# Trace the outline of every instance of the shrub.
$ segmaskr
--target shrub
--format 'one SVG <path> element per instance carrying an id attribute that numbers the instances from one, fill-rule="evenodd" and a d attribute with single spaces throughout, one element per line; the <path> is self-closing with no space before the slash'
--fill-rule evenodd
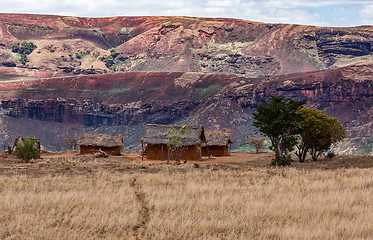
<path id="1" fill-rule="evenodd" d="M 327 154 L 327 157 L 330 159 L 334 158 L 336 155 L 331 149 Z"/>
<path id="2" fill-rule="evenodd" d="M 278 166 L 290 166 L 291 164 L 291 162 L 293 162 L 292 158 L 288 155 L 289 156 L 285 156 L 275 159 L 272 160 L 271 165 L 276 165 L 276 162 Z"/>
<path id="3" fill-rule="evenodd" d="M 100 60 L 104 62 L 105 62 L 106 68 L 107 66 L 110 70 L 116 63 L 115 58 L 120 54 L 116 53 L 116 52 L 114 48 L 113 47 L 110 51 L 110 55 L 101 57 Z"/>
<path id="4" fill-rule="evenodd" d="M 82 59 L 83 58 L 91 52 L 87 51 L 85 52 L 81 52 L 75 53 L 76 58 L 78 59 Z"/>
<path id="5" fill-rule="evenodd" d="M 30 53 L 37 47 L 34 43 L 30 42 L 22 42 L 21 44 L 17 43 L 12 45 L 12 52 L 26 55 L 32 54 Z"/>
<path id="6" fill-rule="evenodd" d="M 194 163 L 194 168 L 200 168 L 200 165 L 198 163 Z"/>
<path id="7" fill-rule="evenodd" d="M 12 47 L 12 52 L 20 54 L 20 58 L 19 61 L 24 65 L 28 62 L 27 55 L 31 54 L 32 51 L 37 47 L 34 43 L 30 42 L 23 42 L 20 44 L 21 43 L 13 44 Z"/>
<path id="8" fill-rule="evenodd" d="M 15 153 L 17 157 L 25 161 L 25 162 L 29 162 L 31 160 L 29 159 L 34 159 L 38 158 L 40 151 L 40 150 L 37 146 L 37 139 L 32 136 L 29 136 L 23 139 L 23 144 L 21 143 L 17 143 Z"/>

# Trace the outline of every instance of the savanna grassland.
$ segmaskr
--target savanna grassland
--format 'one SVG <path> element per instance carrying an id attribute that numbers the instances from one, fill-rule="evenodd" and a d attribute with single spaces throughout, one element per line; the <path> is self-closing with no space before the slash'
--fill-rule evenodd
<path id="1" fill-rule="evenodd" d="M 271 154 L 254 155 L 233 153 L 234 157 L 243 159 L 238 162 L 220 161 L 196 164 L 169 165 L 146 162 L 140 164 L 129 157 L 94 158 L 93 156 L 75 156 L 69 155 L 45 156 L 33 163 L 22 163 L 13 157 L 2 154 L 0 158 L 0 239 L 7 239 L 371 239 L 373 235 L 373 157 L 338 157 L 334 160 L 322 160 L 318 162 L 295 163 L 291 166 L 279 168 L 269 166 Z"/>

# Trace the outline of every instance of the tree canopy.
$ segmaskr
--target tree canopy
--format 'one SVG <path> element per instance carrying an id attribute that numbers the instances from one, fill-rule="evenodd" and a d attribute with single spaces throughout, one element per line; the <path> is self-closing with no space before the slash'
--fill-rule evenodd
<path id="1" fill-rule="evenodd" d="M 286 158 L 287 152 L 292 151 L 296 145 L 297 150 L 295 154 L 298 156 L 300 162 L 304 162 L 307 153 L 309 153 L 315 162 L 322 153 L 329 150 L 332 144 L 339 142 L 346 136 L 346 130 L 336 118 L 327 116 L 323 111 L 302 106 L 306 103 L 306 100 L 300 101 L 295 101 L 290 98 L 270 96 L 270 102 L 262 101 L 264 105 L 257 108 L 257 113 L 252 114 L 256 121 L 252 124 L 271 140 L 272 148 L 275 152 L 275 162 L 278 166 L 282 160 Z"/>
<path id="2" fill-rule="evenodd" d="M 290 98 L 286 98 L 282 96 L 271 96 L 269 102 L 262 100 L 263 106 L 257 108 L 257 112 L 253 114 L 255 121 L 253 125 L 258 128 L 260 132 L 269 138 L 271 142 L 272 148 L 275 152 L 275 159 L 277 165 L 282 157 L 286 156 L 286 152 L 292 151 L 295 144 L 296 136 L 300 133 L 302 128 L 300 119 L 300 115 L 298 111 L 308 100 L 296 101 Z"/>
<path id="3" fill-rule="evenodd" d="M 298 157 L 300 162 L 304 162 L 307 152 L 311 154 L 313 160 L 317 160 L 321 153 L 329 150 L 332 144 L 340 141 L 344 138 L 346 134 L 346 130 L 336 118 L 327 116 L 323 111 L 317 109 L 305 107 L 298 110 L 301 116 L 302 126 L 302 130 L 299 141 L 297 145 L 298 152 L 297 150 L 296 154 Z"/>

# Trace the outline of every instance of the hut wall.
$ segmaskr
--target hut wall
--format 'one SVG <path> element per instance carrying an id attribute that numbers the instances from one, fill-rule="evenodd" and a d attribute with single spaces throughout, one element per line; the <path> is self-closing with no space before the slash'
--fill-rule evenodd
<path id="1" fill-rule="evenodd" d="M 228 146 L 208 146 L 209 150 L 209 154 L 213 156 L 228 156 L 229 154 L 228 150 Z M 207 148 L 205 146 L 203 147 L 202 148 L 202 156 L 208 156 Z"/>
<path id="2" fill-rule="evenodd" d="M 167 160 L 168 155 L 167 154 L 168 150 L 167 149 L 167 145 L 165 144 L 149 144 L 147 147 L 147 159 L 152 160 Z M 199 145 L 192 145 L 194 146 L 189 146 L 185 147 L 183 151 L 181 156 L 181 160 L 199 160 L 200 156 Z M 163 158 L 162 155 L 162 145 L 163 147 Z"/>
<path id="3" fill-rule="evenodd" d="M 91 146 L 87 146 L 81 145 L 80 148 L 80 154 L 90 154 L 95 153 L 100 149 L 105 152 L 109 155 L 113 156 L 120 155 L 121 153 L 121 146 L 111 147 L 105 147 Z"/>

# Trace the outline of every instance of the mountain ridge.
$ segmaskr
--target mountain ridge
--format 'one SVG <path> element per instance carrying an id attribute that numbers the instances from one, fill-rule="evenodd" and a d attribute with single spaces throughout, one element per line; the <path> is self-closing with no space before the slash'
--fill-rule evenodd
<path id="1" fill-rule="evenodd" d="M 1 108 L 0 121 L 6 130 L 0 133 L 0 139 L 4 144 L 16 135 L 35 134 L 30 130 L 37 129 L 51 148 L 56 149 L 62 133 L 95 131 L 104 133 L 119 132 L 133 137 L 126 142 L 131 150 L 136 150 L 145 123 L 180 124 L 202 124 L 209 130 L 230 128 L 236 141 L 234 147 L 239 148 L 245 146 L 244 136 L 254 133 L 252 114 L 260 103 L 260 99 L 268 99 L 269 95 L 281 95 L 299 100 L 307 98 L 309 106 L 324 110 L 327 114 L 335 116 L 348 128 L 349 137 L 343 148 L 350 153 L 371 153 L 373 146 L 373 105 L 373 26 L 337 28 L 287 24 L 275 24 L 223 18 L 170 17 L 120 17 L 88 18 L 45 15 L 0 14 L 0 78 Z M 26 58 L 23 65 L 19 54 L 12 52 L 12 45 L 23 41 L 32 42 L 37 46 Z M 52 140 L 46 131 L 59 133 Z M 24 129 L 25 122 L 30 125 L 34 129 Z"/>
<path id="2" fill-rule="evenodd" d="M 55 75 L 66 75 L 87 73 L 93 68 L 97 73 L 137 71 L 168 71 L 225 73 L 243 75 L 250 77 L 261 77 L 279 75 L 297 72 L 321 70 L 341 67 L 349 65 L 373 62 L 372 52 L 373 28 L 368 26 L 339 28 L 288 24 L 270 24 L 243 20 L 219 18 L 173 17 L 122 17 L 88 18 L 46 15 L 0 14 L 0 63 L 5 66 L 15 66 L 22 71 L 25 67 L 42 71 L 49 71 Z M 37 47 L 28 57 L 29 61 L 24 67 L 19 61 L 16 55 L 10 52 L 11 45 L 21 41 L 33 41 Z M 117 53 L 112 66 L 108 67 L 102 57 L 109 56 L 112 46 Z"/>

